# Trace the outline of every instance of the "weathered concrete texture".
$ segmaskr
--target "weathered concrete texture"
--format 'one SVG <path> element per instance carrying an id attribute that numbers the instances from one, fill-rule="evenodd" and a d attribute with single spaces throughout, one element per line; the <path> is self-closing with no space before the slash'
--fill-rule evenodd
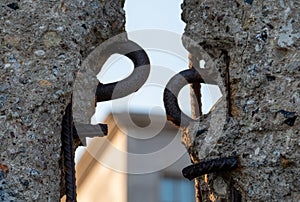
<path id="1" fill-rule="evenodd" d="M 60 195 L 60 136 L 62 115 L 66 106 L 70 101 L 75 73 L 80 67 L 81 62 L 87 55 L 93 49 L 104 40 L 123 31 L 125 22 L 123 6 L 123 0 L 115 0 L 101 1 L 93 0 L 87 1 L 71 0 L 38 1 L 24 0 L 18 1 L 2 0 L 0 11 L 0 75 L 1 79 L 0 88 L 0 133 L 1 145 L 0 150 L 1 154 L 0 167 L 0 201 L 59 201 Z"/>
<path id="2" fill-rule="evenodd" d="M 187 23 L 184 35 L 192 39 L 194 43 L 184 40 L 185 46 L 199 61 L 202 57 L 201 51 L 209 55 L 216 66 L 216 70 L 221 78 L 226 74 L 226 66 L 229 71 L 230 82 L 229 109 L 226 119 L 226 123 L 222 129 L 222 135 L 216 145 L 210 145 L 214 148 L 206 158 L 222 156 L 238 155 L 240 160 L 240 169 L 231 173 L 227 172 L 219 175 L 208 175 L 206 182 L 197 180 L 203 192 L 203 201 L 228 201 L 232 198 L 230 194 L 232 185 L 241 193 L 243 201 L 300 201 L 300 195 L 300 116 L 300 0 L 276 0 L 255 1 L 230 0 L 226 1 L 220 0 L 185 0 L 182 6 L 183 10 L 182 19 Z M 201 119 L 197 122 L 192 123 L 183 135 L 184 141 L 190 152 L 193 161 L 200 161 L 199 146 L 203 136 L 199 137 L 193 136 L 202 124 Z M 225 96 L 229 88 L 225 88 Z M 226 84 L 225 77 L 222 83 Z"/>

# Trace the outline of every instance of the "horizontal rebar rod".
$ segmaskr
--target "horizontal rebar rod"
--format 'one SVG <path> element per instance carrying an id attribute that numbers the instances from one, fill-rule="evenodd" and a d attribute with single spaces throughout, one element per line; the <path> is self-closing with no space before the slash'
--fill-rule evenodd
<path id="1" fill-rule="evenodd" d="M 202 175 L 211 173 L 215 172 L 226 171 L 230 171 L 236 169 L 238 166 L 238 157 L 234 156 L 235 157 L 226 157 L 209 160 L 206 160 L 196 164 L 192 165 L 189 166 L 183 169 L 182 172 L 183 176 L 188 179 L 191 180 Z"/>

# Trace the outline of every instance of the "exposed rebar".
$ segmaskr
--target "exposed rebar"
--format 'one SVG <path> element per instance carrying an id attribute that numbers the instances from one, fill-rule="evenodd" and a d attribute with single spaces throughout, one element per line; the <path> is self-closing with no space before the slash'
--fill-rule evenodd
<path id="1" fill-rule="evenodd" d="M 180 72 L 171 78 L 168 83 L 164 91 L 164 95 L 163 99 L 166 112 L 167 118 L 170 121 L 175 125 L 179 127 L 186 127 L 193 119 L 188 116 L 182 112 L 179 106 L 177 98 L 180 91 L 185 85 L 193 83 L 206 83 L 205 81 L 199 73 L 198 71 L 193 68 L 192 69 L 188 69 Z M 210 83 L 213 84 L 217 84 L 214 82 Z"/>
<path id="2" fill-rule="evenodd" d="M 192 165 L 189 166 L 183 169 L 182 172 L 183 176 L 188 179 L 191 180 L 202 175 L 211 173 L 215 172 L 226 171 L 230 171 L 236 169 L 238 166 L 238 157 L 236 156 L 232 157 L 226 157 L 209 160 L 203 161 L 199 163 Z"/>
<path id="3" fill-rule="evenodd" d="M 62 124 L 62 129 L 61 136 L 62 144 L 62 148 L 64 155 L 65 178 L 65 180 L 66 202 L 76 202 L 76 187 L 75 168 L 75 164 L 74 160 L 75 152 L 73 146 L 73 139 L 74 131 L 73 131 L 75 128 L 73 123 L 72 112 L 72 105 L 70 102 L 66 108 L 65 113 L 63 117 Z"/>
<path id="4" fill-rule="evenodd" d="M 148 77 L 150 72 L 150 61 L 146 53 L 139 45 L 132 41 L 129 40 L 125 42 L 118 42 L 114 43 L 107 48 L 107 53 L 118 53 L 123 55 L 127 57 L 132 61 L 134 65 L 134 69 L 131 75 L 123 80 L 117 82 L 106 84 L 99 83 L 97 87 L 96 94 L 96 101 L 99 102 L 106 101 L 123 97 L 135 92 L 144 84 Z"/>

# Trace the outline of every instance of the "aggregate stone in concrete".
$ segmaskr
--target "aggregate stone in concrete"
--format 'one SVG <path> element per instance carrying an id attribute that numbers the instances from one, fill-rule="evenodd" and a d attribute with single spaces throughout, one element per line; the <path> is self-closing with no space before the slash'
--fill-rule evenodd
<path id="1" fill-rule="evenodd" d="M 237 155 L 241 165 L 236 171 L 208 175 L 205 179 L 200 178 L 196 180 L 198 190 L 202 190 L 202 196 L 196 195 L 204 201 L 230 201 L 232 197 L 232 189 L 236 189 L 242 196 L 242 201 L 300 201 L 300 133 L 300 37 L 300 0 L 276 0 L 254 1 L 231 0 L 226 1 L 218 0 L 185 0 L 182 6 L 182 19 L 187 23 L 183 39 L 184 45 L 197 60 L 211 58 L 207 68 L 215 68 L 214 72 L 218 74 L 220 85 L 227 112 L 223 118 L 226 120 L 224 124 L 220 122 L 222 134 L 214 144 L 209 145 L 209 153 L 204 157 L 200 152 L 204 137 L 213 136 L 216 131 L 212 129 L 200 136 L 193 135 L 204 125 L 210 125 L 218 120 L 211 119 L 207 120 L 200 119 L 190 124 L 183 134 L 184 141 L 194 162 L 217 157 Z M 229 84 L 226 88 L 226 72 L 229 72 Z M 224 190 L 224 181 L 228 188 Z M 208 117 L 212 117 L 213 112 Z"/>
<path id="2" fill-rule="evenodd" d="M 2 0 L 0 4 L 0 116 L 0 135 L 1 143 L 0 152 L 1 156 L 0 163 L 0 201 L 59 201 L 60 195 L 60 174 L 61 166 L 59 162 L 61 158 L 60 146 L 61 120 L 66 106 L 70 101 L 73 82 L 81 63 L 90 52 L 99 44 L 110 37 L 124 31 L 125 15 L 123 8 L 123 0 L 112 0 L 104 1 L 92 0 L 88 1 L 76 0 L 64 0 L 42 1 L 22 0 L 18 1 Z"/>

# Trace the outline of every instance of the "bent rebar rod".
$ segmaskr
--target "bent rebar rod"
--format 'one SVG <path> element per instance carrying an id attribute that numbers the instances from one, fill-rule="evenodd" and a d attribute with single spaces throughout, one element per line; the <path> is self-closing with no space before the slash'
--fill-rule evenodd
<path id="1" fill-rule="evenodd" d="M 134 65 L 134 69 L 131 75 L 123 80 L 117 82 L 106 84 L 99 83 L 96 90 L 96 101 L 99 102 L 106 101 L 119 98 L 124 97 L 135 92 L 144 84 L 148 77 L 150 72 L 150 61 L 145 51 L 137 44 L 129 40 L 125 42 L 118 42 L 113 44 L 112 46 L 108 47 L 108 53 L 118 53 L 127 57 L 132 61 Z"/>
<path id="2" fill-rule="evenodd" d="M 95 101 L 98 102 L 106 101 L 123 97 L 128 95 L 136 91 L 144 84 L 148 77 L 150 72 L 150 61 L 145 51 L 138 45 L 132 41 L 123 42 L 115 42 L 106 47 L 101 54 L 104 58 L 96 58 L 99 60 L 107 60 L 111 54 L 118 53 L 126 56 L 133 61 L 134 67 L 133 73 L 128 77 L 120 81 L 108 84 L 98 84 L 95 95 Z M 64 155 L 64 165 L 66 170 L 65 177 L 66 201 L 69 202 L 76 202 L 76 185 L 75 170 L 73 141 L 74 137 L 79 138 L 76 127 L 80 127 L 77 129 L 90 133 L 87 135 L 80 135 L 80 137 L 90 136 L 98 133 L 94 130 L 101 132 L 101 135 L 107 135 L 108 131 L 106 124 L 100 124 L 93 126 L 83 123 L 78 123 L 74 124 L 72 114 L 72 105 L 71 103 L 67 106 L 62 123 L 62 144 Z"/>
<path id="3" fill-rule="evenodd" d="M 192 69 L 188 69 L 180 72 L 171 78 L 167 84 L 165 89 L 163 99 L 167 117 L 167 120 L 171 121 L 173 124 L 179 127 L 185 127 L 189 125 L 189 124 L 193 119 L 188 116 L 184 113 L 181 110 L 179 106 L 177 98 L 180 91 L 185 85 L 193 83 L 206 83 L 206 82 L 199 73 L 198 71 L 193 68 Z M 216 82 L 212 81 L 211 84 L 216 84 Z"/>

